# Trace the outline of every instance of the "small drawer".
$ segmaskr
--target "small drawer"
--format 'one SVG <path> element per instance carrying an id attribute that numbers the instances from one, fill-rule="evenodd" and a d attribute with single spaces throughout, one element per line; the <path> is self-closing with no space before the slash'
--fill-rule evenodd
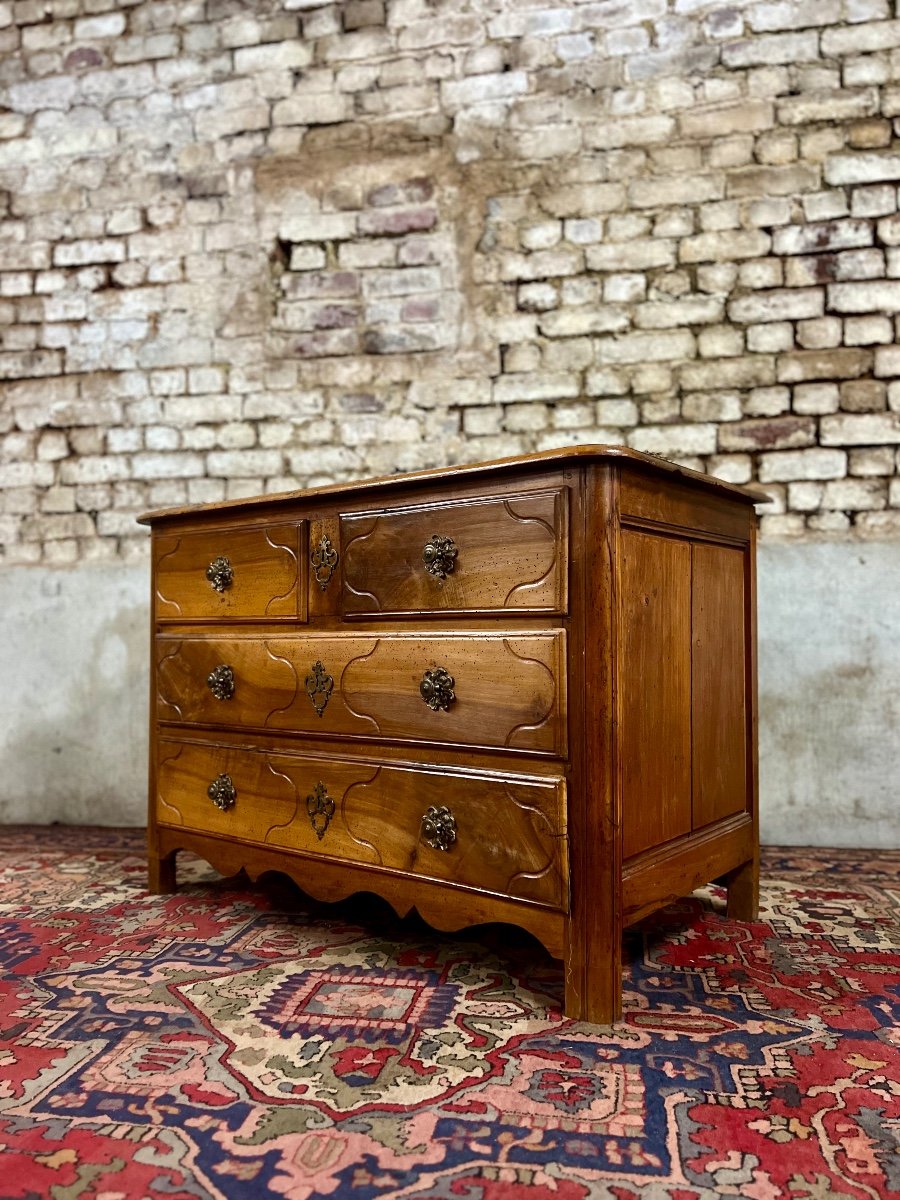
<path id="1" fill-rule="evenodd" d="M 301 576 L 301 549 L 304 526 L 302 522 L 251 528 L 226 529 L 178 534 L 154 534 L 153 549 L 156 618 L 160 620 L 233 619 L 252 618 L 270 620 L 304 617 L 306 595 Z"/>
<path id="2" fill-rule="evenodd" d="M 340 519 L 344 616 L 363 617 L 437 613 L 495 612 L 564 614 L 567 602 L 567 491 L 563 489 L 510 496 L 427 505 L 362 514 L 343 514 Z"/>
<path id="3" fill-rule="evenodd" d="M 180 723 L 286 731 L 306 735 L 478 746 L 565 756 L 566 750 L 565 687 L 565 632 L 559 629 L 524 635 L 513 632 L 450 634 L 350 634 L 279 637 L 224 636 L 160 637 L 157 641 L 157 715 L 160 720 Z"/>
<path id="4" fill-rule="evenodd" d="M 561 909 L 567 905 L 567 862 L 564 781 L 559 777 L 503 776 L 491 773 L 277 753 L 162 739 L 159 745 L 156 810 L 160 824 L 436 880 Z"/>

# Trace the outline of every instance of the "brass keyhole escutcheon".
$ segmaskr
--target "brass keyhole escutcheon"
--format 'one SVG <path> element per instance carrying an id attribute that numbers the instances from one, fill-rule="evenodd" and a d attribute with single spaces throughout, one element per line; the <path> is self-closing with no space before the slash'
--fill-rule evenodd
<path id="1" fill-rule="evenodd" d="M 218 556 L 208 566 L 206 570 L 206 577 L 217 592 L 222 593 L 233 584 L 234 574 L 233 569 L 229 559 L 224 556 Z"/>
<path id="2" fill-rule="evenodd" d="M 237 797 L 237 791 L 231 778 L 228 774 L 222 773 L 208 786 L 207 794 L 217 808 L 222 811 L 226 811 L 234 805 Z"/>
<path id="3" fill-rule="evenodd" d="M 448 711 L 450 706 L 456 699 L 454 689 L 454 679 L 444 667 L 439 666 L 425 671 L 424 676 L 419 686 L 421 696 L 427 705 L 435 712 L 439 710 Z"/>
<path id="4" fill-rule="evenodd" d="M 448 852 L 457 839 L 457 827 L 455 819 L 449 808 L 445 806 L 438 807 L 430 806 L 422 816 L 422 838 L 430 848 Z"/>
<path id="5" fill-rule="evenodd" d="M 339 555 L 334 548 L 328 535 L 324 534 L 310 556 L 310 562 L 313 568 L 315 578 L 321 589 L 326 590 L 339 559 Z"/>
<path id="6" fill-rule="evenodd" d="M 318 716 L 322 717 L 334 687 L 334 678 L 327 674 L 321 661 L 317 661 L 314 665 L 310 674 L 305 677 L 305 688 Z"/>
<path id="7" fill-rule="evenodd" d="M 234 669 L 229 665 L 223 664 L 214 668 L 207 677 L 207 685 L 215 698 L 221 701 L 229 700 L 233 697 L 235 689 Z"/>
<path id="8" fill-rule="evenodd" d="M 328 796 L 325 784 L 320 781 L 315 784 L 313 792 L 306 798 L 307 810 L 313 830 L 320 841 L 324 837 L 335 811 L 335 802 Z"/>
<path id="9" fill-rule="evenodd" d="M 455 563 L 458 553 L 458 549 L 451 538 L 436 534 L 424 546 L 422 557 L 427 571 L 436 578 L 442 581 L 455 570 Z"/>

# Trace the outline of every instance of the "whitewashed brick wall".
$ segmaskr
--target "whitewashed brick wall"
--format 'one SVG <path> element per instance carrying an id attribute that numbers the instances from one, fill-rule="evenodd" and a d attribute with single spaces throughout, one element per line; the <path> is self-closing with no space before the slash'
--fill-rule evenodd
<path id="1" fill-rule="evenodd" d="M 7 563 L 66 563 L 143 556 L 147 544 L 133 517 L 139 510 L 593 441 L 623 442 L 741 482 L 759 480 L 773 496 L 763 525 L 766 538 L 880 538 L 900 535 L 900 212 L 900 14 L 889 0 L 381 0 L 0 0 L 0 554 Z"/>

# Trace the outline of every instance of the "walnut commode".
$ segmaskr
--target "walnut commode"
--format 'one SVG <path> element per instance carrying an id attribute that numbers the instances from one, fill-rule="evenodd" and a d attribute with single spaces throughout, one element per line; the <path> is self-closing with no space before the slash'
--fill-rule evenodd
<path id="1" fill-rule="evenodd" d="M 621 933 L 627 924 L 712 878 L 727 878 L 729 915 L 752 920 L 757 908 L 758 842 L 756 783 L 754 572 L 755 504 L 764 496 L 620 447 L 586 446 L 510 460 L 145 515 L 152 528 L 153 598 L 149 863 L 151 891 L 174 889 L 176 851 L 192 849 L 225 873 L 282 871 L 319 900 L 368 891 L 446 931 L 497 920 L 524 927 L 565 963 L 565 1012 L 570 1017 L 608 1023 L 621 1014 Z"/>

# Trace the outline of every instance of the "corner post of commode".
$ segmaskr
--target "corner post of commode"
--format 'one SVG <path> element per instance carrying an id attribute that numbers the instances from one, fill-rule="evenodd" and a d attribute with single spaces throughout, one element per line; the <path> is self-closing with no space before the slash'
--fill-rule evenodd
<path id="1" fill-rule="evenodd" d="M 566 936 L 565 1016 L 605 1025 L 620 1020 L 622 1003 L 621 794 L 617 757 L 617 590 L 619 550 L 618 469 L 608 462 L 587 464 L 581 471 L 580 505 L 574 506 L 572 559 L 573 570 L 571 679 L 573 760 L 569 805 L 569 838 L 571 897 Z"/>

